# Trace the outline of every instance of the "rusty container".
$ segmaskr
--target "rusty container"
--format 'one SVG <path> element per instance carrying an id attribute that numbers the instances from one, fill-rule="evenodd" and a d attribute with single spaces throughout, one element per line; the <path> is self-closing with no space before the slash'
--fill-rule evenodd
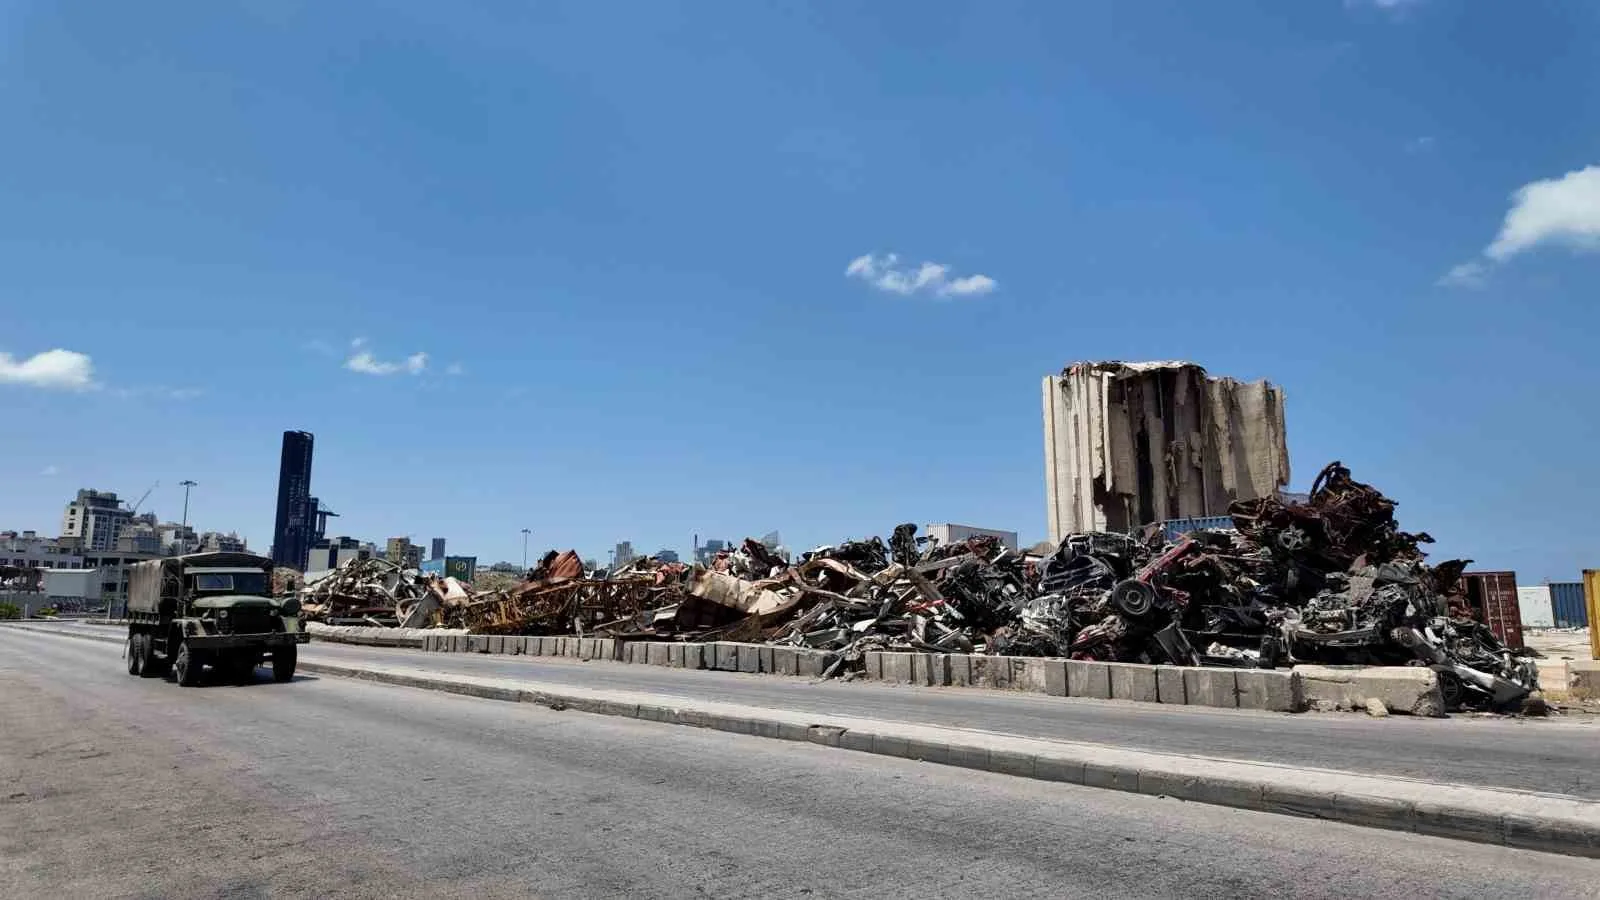
<path id="1" fill-rule="evenodd" d="M 1488 625 L 1490 629 L 1507 647 L 1515 649 L 1524 647 L 1515 573 L 1510 571 L 1491 571 L 1487 572 L 1467 572 L 1463 574 L 1464 594 L 1477 619 Z"/>

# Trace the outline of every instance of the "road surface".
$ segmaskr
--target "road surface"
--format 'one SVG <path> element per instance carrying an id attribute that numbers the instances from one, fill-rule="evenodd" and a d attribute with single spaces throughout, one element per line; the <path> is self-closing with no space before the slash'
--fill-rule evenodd
<path id="1" fill-rule="evenodd" d="M 1000 776 L 805 745 L 336 679 L 301 676 L 292 682 L 194 688 L 126 676 L 117 646 L 0 630 L 0 896 L 577 897 L 921 897 L 949 895 L 1143 897 L 1579 897 L 1600 895 L 1599 862 Z"/>
<path id="2" fill-rule="evenodd" d="M 1600 800 L 1600 769 L 1594 763 L 1600 739 L 1600 717 L 1542 720 L 1456 716 L 1446 720 L 1399 717 L 1377 720 L 1359 714 L 1281 714 L 1075 699 L 975 689 L 910 687 L 868 683 L 811 682 L 804 679 L 534 657 L 437 653 L 314 642 L 301 648 L 302 659 L 333 663 L 420 666 L 447 673 L 526 679 L 587 688 L 661 693 L 763 707 L 970 728 L 1045 738 L 1131 746 L 1158 752 L 1212 756 L 1563 794 Z M 119 629 L 73 623 L 49 627 L 103 636 L 121 634 Z"/>

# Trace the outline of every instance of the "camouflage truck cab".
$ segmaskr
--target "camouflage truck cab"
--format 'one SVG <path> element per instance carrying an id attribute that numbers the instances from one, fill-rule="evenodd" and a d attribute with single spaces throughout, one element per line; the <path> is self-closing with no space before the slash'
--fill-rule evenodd
<path id="1" fill-rule="evenodd" d="M 286 682 L 294 675 L 298 645 L 308 642 L 297 599 L 271 597 L 272 561 L 249 553 L 211 552 L 145 561 L 130 567 L 128 673 L 153 678 L 172 673 L 179 685 L 196 685 L 208 664 L 234 682 L 247 682 L 264 660 L 270 660 L 275 681 Z"/>

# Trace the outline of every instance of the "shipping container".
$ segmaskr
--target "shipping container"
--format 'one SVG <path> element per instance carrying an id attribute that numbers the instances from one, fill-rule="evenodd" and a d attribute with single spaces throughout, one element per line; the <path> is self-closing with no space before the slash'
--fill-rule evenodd
<path id="1" fill-rule="evenodd" d="M 1166 540 L 1171 541 L 1186 533 L 1199 530 L 1235 530 L 1235 523 L 1230 515 L 1194 517 L 1168 520 L 1157 523 L 1162 529 Z"/>
<path id="2" fill-rule="evenodd" d="M 1534 628 L 1542 629 L 1555 627 L 1552 605 L 1552 597 L 1549 585 L 1517 587 L 1517 596 L 1521 626 L 1525 629 Z"/>
<path id="3" fill-rule="evenodd" d="M 1585 601 L 1582 582 L 1558 582 L 1549 584 L 1551 596 L 1554 628 L 1583 628 L 1588 626 L 1589 621 Z"/>
<path id="4" fill-rule="evenodd" d="M 1463 575 L 1463 592 L 1477 619 L 1485 624 L 1507 647 L 1518 649 L 1524 646 L 1522 635 L 1515 573 L 1508 571 L 1468 572 Z"/>

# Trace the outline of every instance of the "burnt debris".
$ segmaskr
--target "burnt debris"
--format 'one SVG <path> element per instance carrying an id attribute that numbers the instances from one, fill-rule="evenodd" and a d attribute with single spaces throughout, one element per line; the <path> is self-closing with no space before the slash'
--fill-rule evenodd
<path id="1" fill-rule="evenodd" d="M 1538 687 L 1534 662 L 1500 642 L 1465 604 L 1460 576 L 1469 561 L 1424 562 L 1428 534 L 1402 532 L 1394 517 L 1395 503 L 1335 462 L 1323 469 L 1304 504 L 1266 497 L 1232 504 L 1233 530 L 1194 531 L 1169 540 L 1156 525 L 1139 534 L 1071 533 L 1045 555 L 1012 550 L 985 536 L 940 546 L 904 523 L 885 541 L 877 537 L 814 549 L 790 564 L 753 539 L 702 567 L 644 558 L 616 571 L 586 572 L 576 551 L 548 552 L 515 588 L 488 593 L 374 560 L 354 562 L 301 590 L 308 615 L 325 620 L 461 628 L 491 634 L 583 634 L 635 639 L 756 641 L 836 651 L 835 673 L 860 668 L 865 651 L 884 649 L 984 653 L 1162 664 L 1273 668 L 1299 663 L 1426 666 L 1437 672 L 1448 705 L 1511 710 Z"/>

